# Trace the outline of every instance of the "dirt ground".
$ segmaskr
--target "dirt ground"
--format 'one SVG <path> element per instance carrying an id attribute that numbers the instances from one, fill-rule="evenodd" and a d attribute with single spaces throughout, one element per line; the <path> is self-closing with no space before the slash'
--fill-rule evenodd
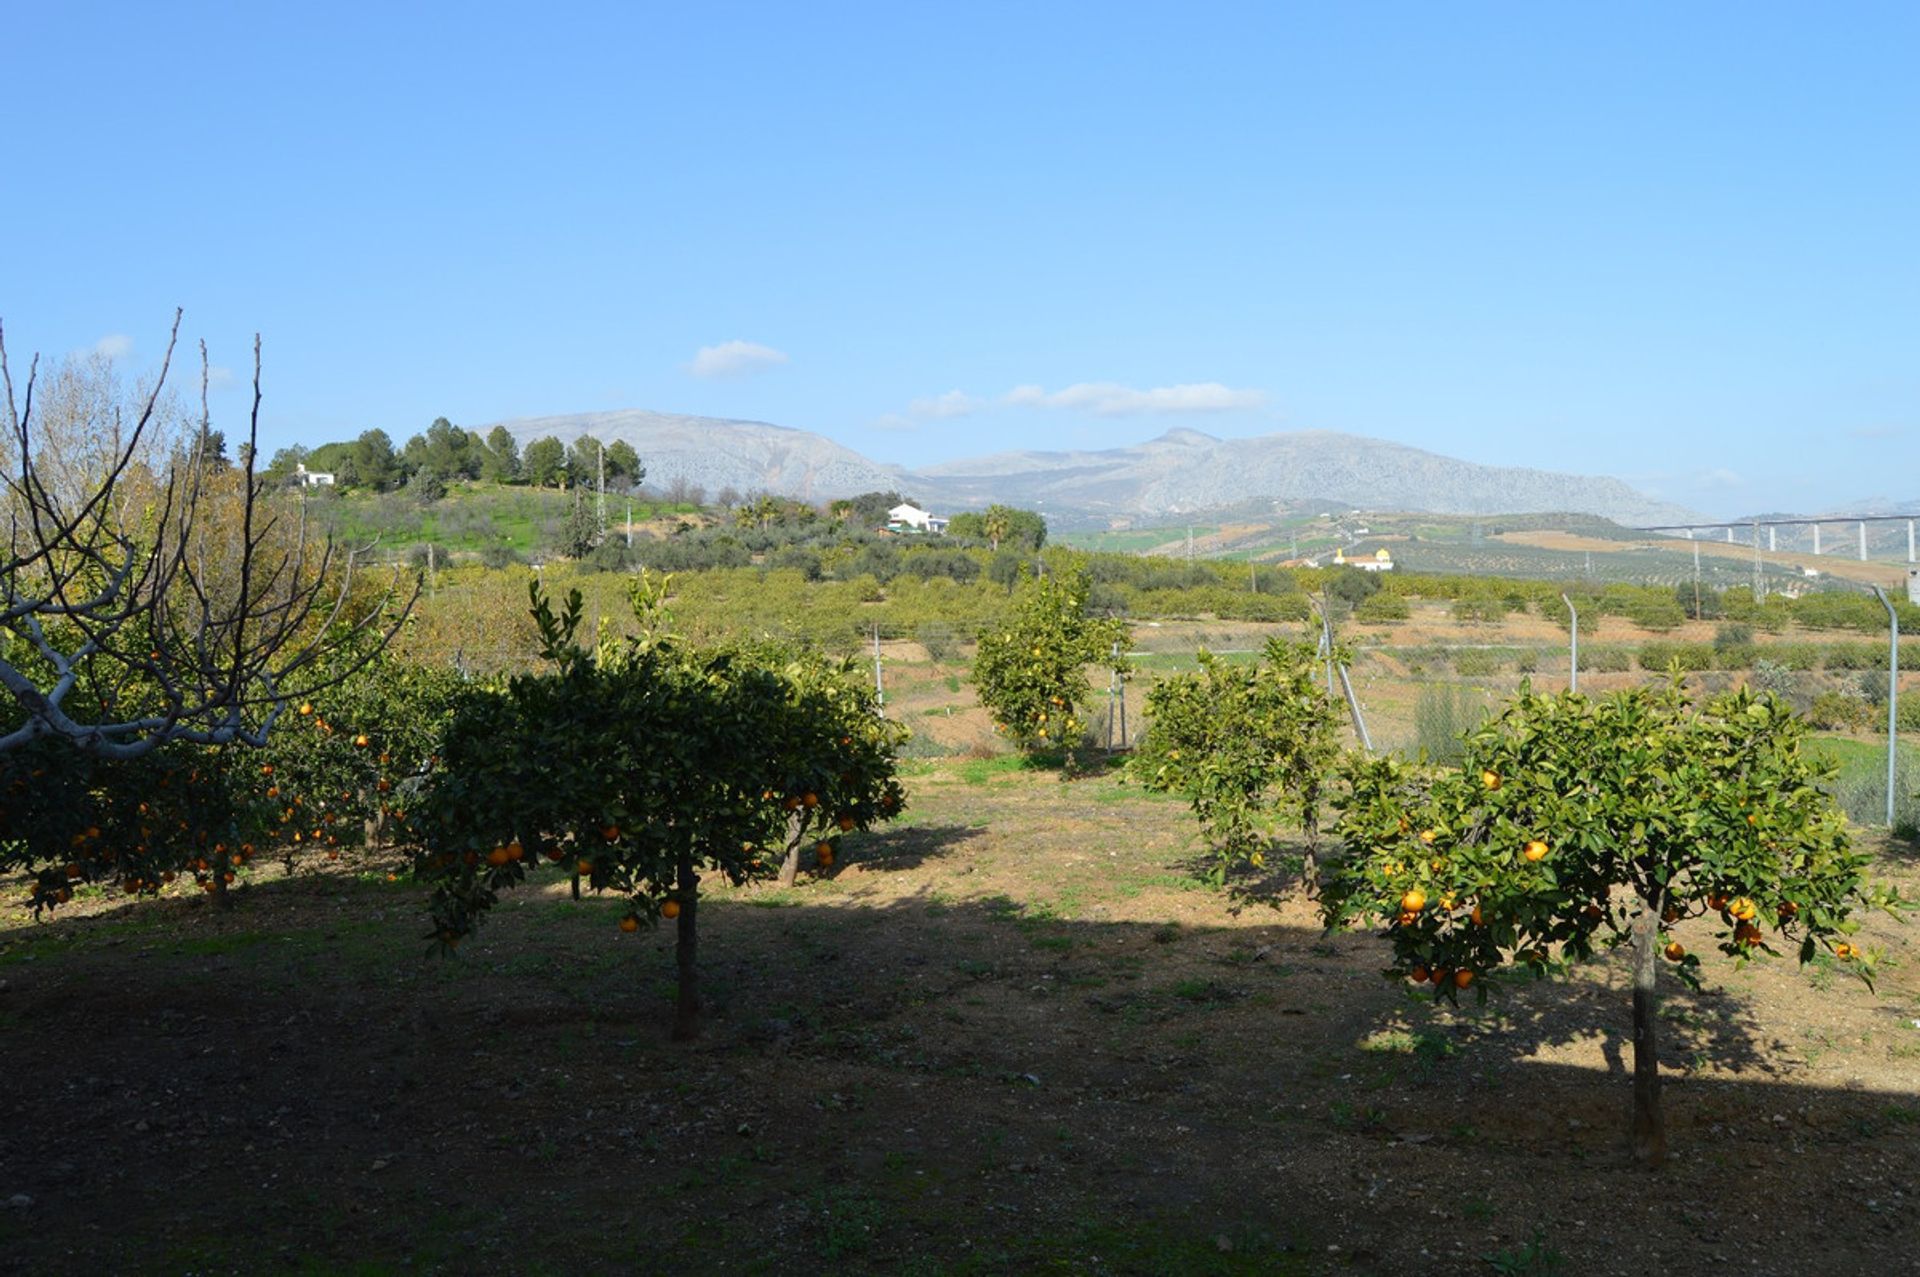
<path id="1" fill-rule="evenodd" d="M 614 901 L 570 902 L 561 881 L 520 892 L 453 961 L 425 958 L 422 891 L 370 860 L 343 872 L 254 879 L 226 915 L 185 896 L 130 905 L 100 896 L 51 924 L 0 913 L 0 1028 L 10 1084 L 0 1102 L 0 1272 L 195 1272 L 1620 1273 L 1910 1272 L 1920 1229 L 1920 983 L 1913 928 L 1872 920 L 1863 942 L 1884 955 L 1877 995 L 1832 965 L 1708 963 L 1714 986 L 1698 997 L 1670 988 L 1662 1023 L 1672 1164 L 1652 1174 L 1625 1158 L 1629 993 L 1618 962 L 1543 983 L 1497 980 L 1488 1004 L 1448 1011 L 1379 978 L 1385 946 L 1372 935 L 1324 935 L 1303 901 L 1273 907 L 1192 877 L 1193 825 L 1183 807 L 1099 776 L 1073 781 L 980 757 L 915 764 L 909 818 L 884 832 L 852 838 L 831 877 L 714 895 L 701 913 L 710 1014 L 699 1042 L 669 1043 L 670 934 L 621 935 Z M 1914 886 L 1916 851 L 1884 848 L 1885 873 Z"/>

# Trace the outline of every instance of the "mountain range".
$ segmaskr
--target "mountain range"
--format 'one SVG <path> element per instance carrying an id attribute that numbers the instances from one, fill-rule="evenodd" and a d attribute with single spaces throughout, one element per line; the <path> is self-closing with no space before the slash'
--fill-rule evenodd
<path id="1" fill-rule="evenodd" d="M 623 439 L 639 453 L 656 488 L 680 479 L 707 490 L 764 491 L 814 501 L 895 489 L 940 512 L 1003 503 L 1040 510 L 1056 525 L 1118 524 L 1236 510 L 1270 512 L 1283 503 L 1323 502 L 1358 508 L 1474 515 L 1546 511 L 1594 514 L 1628 525 L 1704 520 L 1704 515 L 1643 495 L 1618 479 L 1474 463 L 1383 440 L 1325 431 L 1288 432 L 1224 440 L 1190 429 L 1176 429 L 1141 444 L 1091 451 L 1018 451 L 912 469 L 876 462 L 819 434 L 760 422 L 625 410 L 504 421 L 521 446 L 547 435 L 569 442 L 586 433 L 605 443 Z"/>

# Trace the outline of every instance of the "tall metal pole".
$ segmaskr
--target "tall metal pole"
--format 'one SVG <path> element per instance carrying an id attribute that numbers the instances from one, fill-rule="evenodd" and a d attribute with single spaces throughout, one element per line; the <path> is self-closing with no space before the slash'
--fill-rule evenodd
<path id="1" fill-rule="evenodd" d="M 626 524 L 626 533 L 625 537 L 627 548 L 631 550 L 633 539 L 633 529 L 632 502 L 630 497 L 627 503 Z"/>
<path id="2" fill-rule="evenodd" d="M 1814 522 L 1812 526 L 1813 555 L 1818 556 L 1822 553 L 1821 546 L 1821 528 L 1819 522 Z"/>
<path id="3" fill-rule="evenodd" d="M 1700 591 L 1700 549 L 1698 543 L 1693 544 L 1693 619 L 1699 619 L 1701 614 Z"/>
<path id="4" fill-rule="evenodd" d="M 883 718 L 885 701 L 883 671 L 878 625 L 876 621 L 873 626 L 873 652 L 876 694 L 876 715 Z"/>
<path id="5" fill-rule="evenodd" d="M 1564 593 L 1560 596 L 1570 611 L 1570 692 L 1578 692 L 1578 613 L 1569 596 Z"/>
<path id="6" fill-rule="evenodd" d="M 1889 682 L 1887 703 L 1888 721 L 1887 768 L 1886 777 L 1886 818 L 1889 829 L 1893 827 L 1895 819 L 1895 793 L 1898 713 L 1897 708 L 1899 665 L 1899 623 L 1897 611 L 1881 587 L 1875 586 L 1872 591 L 1879 598 L 1889 615 L 1890 628 Z"/>
<path id="7" fill-rule="evenodd" d="M 1860 561 L 1867 561 L 1868 555 L 1866 529 L 1865 521 L 1861 520 L 1858 524 L 1858 557 Z"/>

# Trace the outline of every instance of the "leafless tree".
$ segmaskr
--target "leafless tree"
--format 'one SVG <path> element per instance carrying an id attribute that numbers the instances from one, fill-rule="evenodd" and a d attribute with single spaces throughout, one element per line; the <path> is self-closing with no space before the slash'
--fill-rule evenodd
<path id="1" fill-rule="evenodd" d="M 261 745 L 285 706 L 350 676 L 393 632 L 410 607 L 419 584 L 404 592 L 401 574 L 371 592 L 355 579 L 361 553 L 311 535 L 302 507 L 273 495 L 246 464 L 231 473 L 210 458 L 209 366 L 204 342 L 198 427 L 167 438 L 165 390 L 182 319 L 177 311 L 158 374 L 123 411 L 83 378 L 65 417 L 49 429 L 36 419 L 37 355 L 18 401 L 0 329 L 0 382 L 4 388 L 6 466 L 0 484 L 0 513 L 10 533 L 0 568 L 0 682 L 15 712 L 0 711 L 0 753 L 49 736 L 105 758 L 135 758 L 168 741 Z M 255 336 L 252 408 L 242 457 L 256 458 L 260 407 L 260 342 Z"/>

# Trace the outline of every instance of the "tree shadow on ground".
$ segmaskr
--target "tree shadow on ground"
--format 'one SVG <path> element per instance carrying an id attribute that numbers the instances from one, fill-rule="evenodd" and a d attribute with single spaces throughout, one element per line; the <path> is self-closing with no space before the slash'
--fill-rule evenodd
<path id="1" fill-rule="evenodd" d="M 1811 1163 L 1764 1125 L 1790 1113 L 1794 1136 L 1915 1170 L 1908 1116 L 1884 1097 L 1780 1082 L 1752 1003 L 1733 994 L 1669 994 L 1670 1061 L 1697 1053 L 1748 1076 L 1704 1077 L 1668 1094 L 1676 1149 L 1701 1152 L 1665 1179 L 1614 1177 L 1625 1080 L 1541 1049 L 1588 1039 L 1623 1046 L 1630 992 L 1619 979 L 1495 982 L 1486 1010 L 1441 1008 L 1379 978 L 1381 942 L 1302 926 L 1181 924 L 1177 892 L 1155 916 L 1103 921 L 998 894 L 955 900 L 936 884 L 892 901 L 717 891 L 702 909 L 702 962 L 724 1008 L 694 1045 L 667 1041 L 672 930 L 619 933 L 620 900 L 518 896 L 452 962 L 420 960 L 421 887 L 344 878 L 256 884 L 224 915 L 191 900 L 142 903 L 111 918 L 62 918 L 32 932 L 50 941 L 8 963 L 4 1032 L 20 1076 L 61 1078 L 77 1102 L 51 1103 L 34 1087 L 0 1099 L 12 1184 L 35 1202 L 35 1227 L 8 1237 L 22 1271 L 70 1268 L 74 1233 L 110 1216 L 116 1228 L 87 1237 L 108 1269 L 151 1266 L 154 1244 L 197 1246 L 182 1268 L 282 1250 L 321 1271 L 372 1259 L 447 1271 L 497 1270 L 533 1256 L 572 1271 L 763 1265 L 785 1271 L 889 1271 L 967 1250 L 986 1257 L 977 1271 L 1304 1272 L 1289 1256 L 1374 1247 L 1378 1271 L 1463 1271 L 1461 1261 L 1392 1250 L 1417 1188 L 1457 1215 L 1492 1183 L 1515 1240 L 1569 1202 L 1623 1198 L 1618 1217 L 1682 1252 L 1677 1270 L 1701 1270 L 1747 1242 L 1747 1220 L 1727 1242 L 1656 1204 L 1677 1191 L 1691 1210 L 1714 1209 L 1729 1154 L 1759 1183 Z M 654 1229 L 617 1256 L 604 1240 L 638 1191 L 702 1221 L 702 1230 Z M 903 857 L 943 854 L 979 831 L 950 826 L 888 831 Z M 1823 1240 L 1831 1267 L 1859 1269 L 1858 1231 Z M 471 1220 L 444 1214 L 447 1167 L 470 1187 Z M 1780 1210 L 1816 1217 L 1825 1209 L 1802 1182 L 1779 1194 Z M 1560 1234 L 1580 1267 L 1605 1256 L 1585 1233 Z M 299 1195 L 259 1194 L 269 1174 L 300 1185 Z M 380 1174 L 381 1209 L 364 1208 L 370 1166 Z M 394 1218 L 428 1220 L 415 1236 L 396 1233 Z M 1485 1235 L 1486 1215 L 1446 1225 Z M 196 1166 L 190 1194 L 178 1190 L 181 1164 Z"/>
<path id="2" fill-rule="evenodd" d="M 857 864 L 867 869 L 892 872 L 915 869 L 934 859 L 949 855 L 985 833 L 982 828 L 951 824 L 891 826 L 865 833 L 856 842 L 849 845 L 843 864 Z"/>

